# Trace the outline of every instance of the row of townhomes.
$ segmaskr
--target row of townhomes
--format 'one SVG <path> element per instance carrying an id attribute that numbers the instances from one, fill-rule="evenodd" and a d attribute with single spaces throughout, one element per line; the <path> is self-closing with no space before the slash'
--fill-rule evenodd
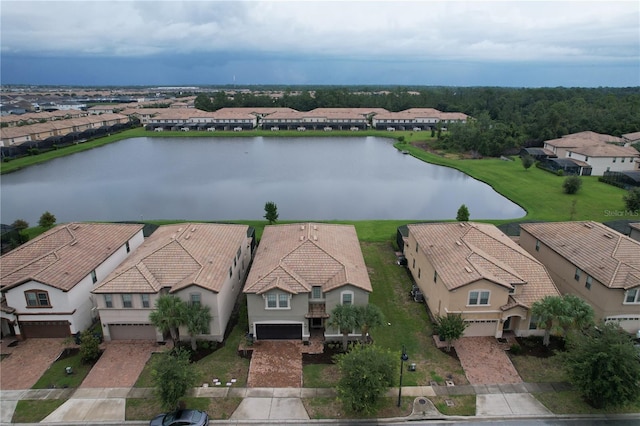
<path id="1" fill-rule="evenodd" d="M 254 229 L 245 225 L 198 223 L 185 223 L 161 226 L 145 239 L 142 225 L 124 224 L 72 223 L 57 226 L 3 256 L 0 283 L 2 294 L 1 315 L 3 336 L 14 335 L 18 338 L 63 337 L 79 333 L 99 320 L 105 340 L 153 340 L 161 342 L 167 338 L 150 323 L 149 315 L 161 295 L 172 294 L 189 303 L 209 306 L 212 318 L 207 333 L 197 337 L 208 340 L 222 341 L 232 312 L 242 291 L 246 293 L 249 312 L 249 333 L 258 339 L 309 339 L 312 333 L 329 338 L 341 336 L 338 330 L 331 330 L 326 323 L 329 313 L 338 304 L 367 305 L 372 288 L 354 227 L 350 225 L 334 225 L 315 223 L 267 226 L 257 251 Z M 186 330 L 180 330 L 183 337 L 188 337 Z"/>
<path id="2" fill-rule="evenodd" d="M 148 340 L 162 342 L 169 339 L 151 324 L 149 317 L 159 296 L 171 293 L 188 303 L 207 305 L 213 316 L 207 332 L 197 338 L 222 342 L 232 312 L 242 293 L 246 296 L 249 325 L 247 332 L 256 339 L 339 339 L 341 334 L 329 326 L 330 311 L 339 304 L 366 305 L 373 290 L 354 226 L 348 225 L 305 223 L 266 226 L 257 249 L 254 230 L 246 225 L 199 223 L 185 223 L 161 226 L 145 238 L 141 224 L 71 223 L 59 225 L 3 256 L 0 283 L 2 302 L 0 311 L 2 335 L 19 338 L 64 337 L 83 331 L 99 320 L 105 340 Z M 544 333 L 531 313 L 532 304 L 544 297 L 569 293 L 577 295 L 592 305 L 598 319 L 617 322 L 630 333 L 639 333 L 640 321 L 640 242 L 596 222 L 523 223 L 518 243 L 493 225 L 469 222 L 410 224 L 401 243 L 410 271 L 432 315 L 461 314 L 468 323 L 465 336 L 502 336 L 506 331 L 522 336 Z M 181 330 L 181 338 L 189 339 L 186 330 Z M 354 329 L 351 338 L 359 338 L 359 331 Z M 640 223 L 631 227 L 640 231 Z"/>
<path id="3" fill-rule="evenodd" d="M 640 153 L 632 145 L 640 140 L 640 132 L 631 133 L 618 137 L 588 131 L 565 135 L 560 138 L 545 141 L 543 148 L 525 148 L 523 151 L 539 160 L 544 168 L 554 171 L 562 170 L 566 174 L 590 176 L 605 176 L 616 173 L 626 174 L 634 179 L 640 171 Z M 640 186 L 640 176 L 637 177 Z"/>

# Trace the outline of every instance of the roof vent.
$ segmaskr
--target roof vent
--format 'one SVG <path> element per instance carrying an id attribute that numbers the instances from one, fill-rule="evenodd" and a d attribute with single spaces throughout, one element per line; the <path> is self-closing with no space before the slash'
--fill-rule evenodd
<path id="1" fill-rule="evenodd" d="M 178 232 L 182 232 L 183 230 L 184 229 L 180 227 L 178 230 Z"/>
<path id="2" fill-rule="evenodd" d="M 73 246 L 77 244 L 77 240 L 74 240 L 68 245 Z"/>
<path id="3" fill-rule="evenodd" d="M 315 230 L 317 230 L 318 229 L 316 225 L 314 225 L 313 228 Z"/>
<path id="4" fill-rule="evenodd" d="M 594 226 L 590 223 L 584 223 L 584 226 L 590 229 L 594 228 L 592 227 Z"/>
<path id="5" fill-rule="evenodd" d="M 613 235 L 607 233 L 603 235 L 605 236 L 605 237 L 609 239 L 613 239 L 614 238 Z"/>
<path id="6" fill-rule="evenodd" d="M 462 222 L 460 222 L 460 227 L 465 227 L 465 224 Z"/>
<path id="7" fill-rule="evenodd" d="M 313 237 L 314 241 L 317 241 L 318 239 L 317 235 L 314 235 Z"/>
<path id="8" fill-rule="evenodd" d="M 468 267 L 466 266 L 464 267 L 467 273 L 472 273 L 472 270 Z"/>
<path id="9" fill-rule="evenodd" d="M 456 240 L 456 245 L 461 246 L 462 246 L 462 243 L 460 241 Z"/>
<path id="10" fill-rule="evenodd" d="M 76 225 L 72 226 L 72 230 L 76 230 L 80 228 L 80 225 L 78 224 L 74 224 Z"/>
<path id="11" fill-rule="evenodd" d="M 300 241 L 303 241 L 305 237 L 302 235 L 300 237 Z"/>
<path id="12" fill-rule="evenodd" d="M 185 237 L 185 239 L 187 239 L 188 240 L 190 236 L 190 235 L 187 234 Z"/>
<path id="13" fill-rule="evenodd" d="M 302 232 L 305 228 L 305 226 L 303 225 L 302 226 L 301 224 L 300 229 Z"/>
<path id="14" fill-rule="evenodd" d="M 195 232 L 196 228 L 194 227 L 192 227 L 191 230 L 191 232 Z"/>

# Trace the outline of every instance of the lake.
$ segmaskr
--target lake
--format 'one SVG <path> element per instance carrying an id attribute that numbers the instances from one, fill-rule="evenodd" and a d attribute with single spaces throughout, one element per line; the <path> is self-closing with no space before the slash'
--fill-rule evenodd
<path id="1" fill-rule="evenodd" d="M 472 219 L 506 219 L 523 217 L 527 212 L 486 185 L 456 170 L 426 163 L 396 150 L 391 139 L 372 137 L 318 137 L 284 138 L 277 137 L 189 138 L 142 137 L 129 139 L 27 168 L 1 177 L 0 222 L 9 224 L 18 219 L 27 220 L 33 227 L 43 212 L 48 210 L 56 216 L 58 223 L 74 221 L 113 221 L 163 219 L 179 219 L 201 221 L 263 219 L 265 202 L 272 201 L 277 204 L 280 220 L 356 220 L 379 219 L 436 220 L 454 219 L 461 204 L 467 204 Z"/>

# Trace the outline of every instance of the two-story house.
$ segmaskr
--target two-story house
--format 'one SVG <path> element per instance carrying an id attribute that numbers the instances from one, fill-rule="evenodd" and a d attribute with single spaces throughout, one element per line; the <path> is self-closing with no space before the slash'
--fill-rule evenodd
<path id="1" fill-rule="evenodd" d="M 434 316 L 446 316 L 450 314 L 460 314 L 467 324 L 464 336 L 490 336 L 501 337 L 505 331 L 512 331 L 515 335 L 524 336 L 542 333 L 530 312 L 532 304 L 546 296 L 556 296 L 560 294 L 544 266 L 493 225 L 467 222 L 451 223 L 408 224 L 408 234 L 404 241 L 404 251 L 409 269 L 417 285 L 423 293 L 430 312 Z"/>
<path id="2" fill-rule="evenodd" d="M 564 294 L 574 294 L 588 302 L 594 309 L 596 318 L 608 321 L 618 321 L 621 327 L 630 332 L 635 333 L 640 329 L 640 243 L 600 223 L 589 221 L 576 222 L 534 223 L 521 224 L 520 245 L 546 266 L 559 289 Z"/>
<path id="3" fill-rule="evenodd" d="M 4 255 L 0 259 L 1 268 L 0 283 L 4 306 L 0 312 L 3 333 L 14 334 L 21 339 L 40 337 L 65 337 L 83 331 L 98 317 L 90 292 L 143 242 L 143 225 L 127 224 L 71 223 L 57 226 Z"/>
<path id="4" fill-rule="evenodd" d="M 150 340 L 163 341 L 166 337 L 150 323 L 149 317 L 159 296 L 168 294 L 175 295 L 187 303 L 205 305 L 210 308 L 211 319 L 208 332 L 197 336 L 201 340 L 222 341 L 232 312 L 242 287 L 252 259 L 254 234 L 254 229 L 244 225 L 203 223 L 183 223 L 161 226 L 124 262 L 93 290 L 98 308 L 105 340 Z M 189 339 L 187 329 L 181 326 L 180 339 Z"/>
<path id="5" fill-rule="evenodd" d="M 372 288 L 355 229 L 352 225 L 344 225 L 313 223 L 266 226 L 256 253 L 255 258 L 244 289 L 247 299 L 249 330 L 256 340 L 279 339 L 309 340 L 312 331 L 316 331 L 329 340 L 339 340 L 342 336 L 339 330 L 328 327 L 327 322 L 334 307 L 340 304 L 367 305 Z M 349 335 L 354 338 L 361 336 L 358 329 Z"/>

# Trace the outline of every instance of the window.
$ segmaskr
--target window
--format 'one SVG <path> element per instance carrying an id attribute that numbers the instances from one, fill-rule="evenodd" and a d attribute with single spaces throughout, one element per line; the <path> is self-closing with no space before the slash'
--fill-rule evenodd
<path id="1" fill-rule="evenodd" d="M 143 294 L 141 295 L 142 307 L 145 308 L 149 308 L 150 306 L 150 299 L 148 294 Z"/>
<path id="2" fill-rule="evenodd" d="M 312 299 L 322 299 L 322 287 L 320 286 L 313 286 L 312 289 Z"/>
<path id="3" fill-rule="evenodd" d="M 577 267 L 574 275 L 574 279 L 577 281 L 581 280 L 580 279 L 581 273 L 582 271 L 578 268 Z"/>
<path id="4" fill-rule="evenodd" d="M 231 278 L 233 274 L 233 271 L 231 266 L 229 269 L 229 277 Z"/>
<path id="5" fill-rule="evenodd" d="M 418 277 L 420 280 L 421 276 L 421 270 L 419 267 L 418 273 Z"/>
<path id="6" fill-rule="evenodd" d="M 266 309 L 289 309 L 289 294 L 283 293 L 270 293 L 266 295 Z"/>
<path id="7" fill-rule="evenodd" d="M 419 247 L 419 245 L 416 241 L 416 250 L 415 250 L 417 254 Z"/>
<path id="8" fill-rule="evenodd" d="M 536 240 L 535 249 L 537 251 L 541 250 L 540 249 L 540 241 L 538 240 Z"/>
<path id="9" fill-rule="evenodd" d="M 234 267 L 238 266 L 237 265 L 237 260 L 234 256 Z"/>
<path id="10" fill-rule="evenodd" d="M 640 289 L 637 288 L 633 289 L 627 290 L 625 297 L 625 303 L 640 303 Z"/>
<path id="11" fill-rule="evenodd" d="M 113 304 L 112 295 L 110 294 L 105 294 L 104 297 L 105 302 L 105 306 L 108 308 L 113 308 Z"/>
<path id="12" fill-rule="evenodd" d="M 532 316 L 530 320 L 529 326 L 529 330 L 533 330 L 537 329 L 538 319 L 536 316 Z"/>
<path id="13" fill-rule="evenodd" d="M 621 163 L 624 163 L 625 161 L 625 157 L 622 157 L 621 159 Z"/>
<path id="14" fill-rule="evenodd" d="M 589 275 L 587 275 L 586 280 L 585 287 L 590 290 L 592 285 L 593 278 Z"/>
<path id="15" fill-rule="evenodd" d="M 341 293 L 341 304 L 345 305 L 349 305 L 353 304 L 353 293 L 351 292 L 345 292 Z"/>
<path id="16" fill-rule="evenodd" d="M 201 294 L 199 293 L 191 293 L 190 296 L 190 304 L 193 305 L 200 306 L 201 304 Z"/>
<path id="17" fill-rule="evenodd" d="M 615 156 L 613 159 L 613 163 L 616 163 L 617 159 Z"/>
<path id="18" fill-rule="evenodd" d="M 30 290 L 25 292 L 25 296 L 27 304 L 27 307 L 51 307 L 47 291 Z"/>
<path id="19" fill-rule="evenodd" d="M 415 269 L 415 265 L 416 261 L 415 263 L 415 258 L 413 259 L 412 268 Z"/>
<path id="20" fill-rule="evenodd" d="M 509 294 L 515 294 L 516 290 L 515 285 L 512 284 L 512 288 L 509 289 Z"/>
<path id="21" fill-rule="evenodd" d="M 92 270 L 91 273 L 92 282 L 95 284 L 97 281 L 97 275 L 95 270 Z"/>
<path id="22" fill-rule="evenodd" d="M 241 247 L 239 247 L 237 251 L 236 257 L 238 258 L 236 259 L 240 259 L 241 255 Z"/>
<path id="23" fill-rule="evenodd" d="M 473 291 L 469 292 L 469 300 L 468 305 L 489 305 L 489 296 L 490 292 L 488 291 Z"/>
<path id="24" fill-rule="evenodd" d="M 129 253 L 130 251 L 130 245 L 128 241 L 125 244 L 126 252 Z"/>
<path id="25" fill-rule="evenodd" d="M 123 307 L 126 308 L 132 308 L 132 295 L 130 294 L 124 294 L 122 295 L 122 299 Z"/>
<path id="26" fill-rule="evenodd" d="M 434 271 L 433 280 L 435 284 L 437 281 L 438 276 L 437 271 Z"/>

